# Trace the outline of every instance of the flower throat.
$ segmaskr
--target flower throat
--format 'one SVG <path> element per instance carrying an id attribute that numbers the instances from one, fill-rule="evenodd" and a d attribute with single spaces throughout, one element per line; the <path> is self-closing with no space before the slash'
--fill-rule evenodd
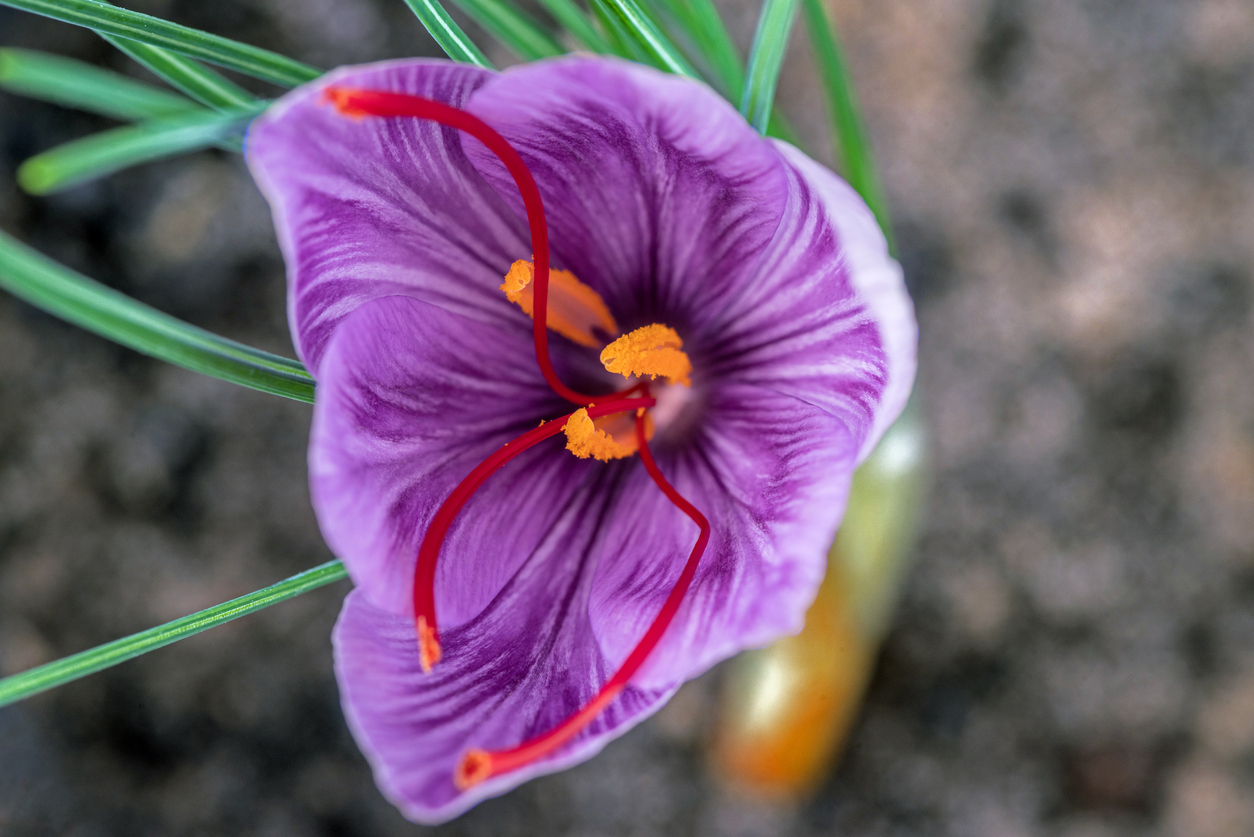
<path id="1" fill-rule="evenodd" d="M 324 98 L 348 118 L 395 117 L 425 119 L 463 131 L 481 142 L 502 162 L 519 189 L 528 222 L 533 252 L 533 262 L 515 261 L 501 286 L 508 298 L 532 316 L 535 353 L 539 369 L 552 391 L 581 409 L 547 422 L 500 447 L 470 472 L 436 511 L 419 548 L 412 590 L 420 665 L 428 674 L 442 657 L 433 591 L 439 550 L 460 510 L 493 473 L 533 446 L 564 431 L 568 449 L 577 456 L 608 460 L 638 453 L 648 474 L 668 499 L 698 526 L 699 536 L 677 580 L 655 618 L 619 668 L 590 701 L 552 729 L 508 749 L 488 750 L 473 748 L 461 755 L 452 779 L 462 791 L 491 778 L 537 762 L 572 740 L 618 697 L 661 640 L 684 600 L 710 536 L 710 526 L 704 515 L 674 489 L 659 470 L 647 443 L 653 428 L 647 411 L 657 403 L 643 377 L 629 388 L 604 396 L 585 395 L 568 388 L 557 376 L 549 356 L 548 327 L 589 348 L 598 345 L 597 331 L 613 337 L 618 328 L 600 296 L 565 271 L 551 271 L 546 217 L 538 187 L 521 157 L 498 132 L 470 113 L 431 99 L 391 92 L 330 86 L 323 91 Z M 691 366 L 678 335 L 671 328 L 655 323 L 613 340 L 600 354 L 605 368 L 629 378 L 648 375 L 687 385 Z"/>

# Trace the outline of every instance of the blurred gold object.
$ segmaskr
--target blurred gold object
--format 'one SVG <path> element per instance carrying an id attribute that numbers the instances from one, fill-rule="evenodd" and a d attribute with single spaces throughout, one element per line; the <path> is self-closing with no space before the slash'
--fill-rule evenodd
<path id="1" fill-rule="evenodd" d="M 926 439 L 917 405 L 914 400 L 855 475 L 844 520 L 829 554 L 828 573 L 807 616 L 804 630 L 767 648 L 742 654 L 731 666 L 714 743 L 714 758 L 719 772 L 731 782 L 769 796 L 799 798 L 815 788 L 830 771 L 852 725 L 889 623 L 918 525 L 926 472 Z"/>

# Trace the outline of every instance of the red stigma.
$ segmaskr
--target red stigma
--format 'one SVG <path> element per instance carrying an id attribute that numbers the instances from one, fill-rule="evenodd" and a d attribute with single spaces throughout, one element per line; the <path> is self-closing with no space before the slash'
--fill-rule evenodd
<path id="1" fill-rule="evenodd" d="M 431 99 L 383 91 L 330 86 L 323 89 L 322 98 L 345 117 L 405 117 L 425 119 L 463 131 L 481 142 L 505 165 L 521 194 L 531 234 L 534 270 L 533 335 L 537 362 L 547 383 L 560 397 L 587 408 L 588 417 L 595 418 L 636 411 L 635 431 L 644 468 L 662 492 L 699 527 L 698 539 L 659 613 L 617 671 L 588 703 L 553 729 L 507 750 L 489 751 L 477 748 L 466 751 L 455 768 L 453 782 L 463 791 L 486 780 L 542 759 L 573 739 L 618 697 L 660 642 L 684 600 L 711 535 L 708 520 L 669 484 L 656 465 L 646 438 L 646 410 L 657 403 L 643 381 L 623 391 L 605 396 L 591 396 L 575 392 L 560 381 L 551 363 L 548 347 L 547 318 L 550 265 L 547 227 L 541 194 L 522 158 L 498 132 L 468 112 Z M 439 552 L 458 513 L 488 478 L 526 450 L 562 432 L 573 413 L 548 422 L 508 442 L 473 469 L 440 506 L 427 529 L 419 549 L 413 585 L 413 600 L 420 666 L 429 673 L 442 657 L 437 625 L 434 583 Z"/>
<path id="2" fill-rule="evenodd" d="M 434 583 L 438 556 L 449 529 L 463 506 L 493 473 L 533 446 L 562 432 L 572 413 L 545 423 L 505 444 L 477 466 L 454 490 L 437 511 L 429 525 L 419 549 L 414 581 L 413 596 L 415 619 L 419 627 L 421 654 L 434 653 L 434 660 L 438 660 L 441 655 L 437 629 Z M 593 418 L 650 407 L 656 403 L 655 398 L 647 397 L 620 399 L 588 407 L 588 414 Z"/>
<path id="3" fill-rule="evenodd" d="M 456 776 L 466 779 L 477 776 L 479 781 L 517 769 L 546 756 L 568 742 L 586 727 L 619 695 L 659 643 L 680 607 L 694 577 L 699 561 L 707 546 L 711 532 L 707 519 L 671 486 L 657 467 L 645 437 L 644 414 L 637 414 L 636 429 L 640 455 L 648 473 L 670 501 L 688 515 L 699 528 L 698 538 L 680 575 L 655 619 L 621 666 L 592 700 L 552 730 L 508 750 L 494 751 L 470 750 L 463 757 L 456 771 Z"/>

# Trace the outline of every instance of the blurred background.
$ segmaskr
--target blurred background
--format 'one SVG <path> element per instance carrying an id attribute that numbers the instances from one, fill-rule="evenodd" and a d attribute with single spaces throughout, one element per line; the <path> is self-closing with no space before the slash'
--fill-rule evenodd
<path id="1" fill-rule="evenodd" d="M 835 0 L 831 4 L 869 120 L 921 325 L 921 389 L 933 449 L 930 503 L 898 612 L 841 765 L 808 800 L 759 799 L 721 783 L 707 765 L 719 670 L 688 686 L 663 712 L 578 769 L 533 782 L 437 830 L 446 835 L 796 835 L 1008 837 L 1235 837 L 1254 833 L 1254 177 L 1254 4 L 1241 0 Z M 100 340 L 0 294 L 0 673 L 12 673 L 234 597 L 329 559 L 308 504 L 304 458 L 310 408 L 175 369 Z M 347 584 L 339 583 L 0 712 L 0 835 L 388 835 L 418 833 L 381 798 L 340 716 L 327 639 Z M 12 173 L 26 156 L 110 125 L 104 120 L 0 93 L 0 226 L 62 262 L 188 321 L 289 356 L 282 267 L 266 208 L 237 156 L 211 152 L 144 167 L 46 199 L 20 194 Z M 401 0 L 137 0 L 127 6 L 286 53 L 323 67 L 435 51 Z M 64 53 L 140 76 L 142 72 L 88 31 L 0 8 L 0 43 Z M 781 79 L 781 102 L 819 157 L 827 159 L 823 104 L 800 33 Z M 751 38 L 757 7 L 739 0 L 727 11 L 743 44 Z"/>

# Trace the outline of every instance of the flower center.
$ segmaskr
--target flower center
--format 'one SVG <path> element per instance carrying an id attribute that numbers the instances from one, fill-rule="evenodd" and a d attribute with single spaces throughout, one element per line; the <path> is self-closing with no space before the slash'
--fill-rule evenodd
<path id="1" fill-rule="evenodd" d="M 501 447 L 472 470 L 436 511 L 420 545 L 415 570 L 413 593 L 416 636 L 422 670 L 429 673 L 442 657 L 437 624 L 434 582 L 439 551 L 458 512 L 491 475 L 526 450 L 564 431 L 568 449 L 577 456 L 607 461 L 638 453 L 647 472 L 666 497 L 698 526 L 699 534 L 679 577 L 650 626 L 615 673 L 588 703 L 550 731 L 505 750 L 468 749 L 455 768 L 453 782 L 463 790 L 546 757 L 578 735 L 621 694 L 662 638 L 684 600 L 711 534 L 708 520 L 666 481 L 647 446 L 653 430 L 648 411 L 656 403 L 645 380 L 610 396 L 589 396 L 572 390 L 559 380 L 548 355 L 548 327 L 587 347 L 602 345 L 598 333 L 614 338 L 619 330 L 605 303 L 596 292 L 565 271 L 550 270 L 546 219 L 538 187 L 522 159 L 503 137 L 477 117 L 441 102 L 404 94 L 330 86 L 324 89 L 323 97 L 346 117 L 418 117 L 459 129 L 480 141 L 501 160 L 520 190 L 531 234 L 534 262 L 515 261 L 500 288 L 533 319 L 533 338 L 538 366 L 553 392 L 582 408 L 537 427 Z M 630 379 L 639 376 L 661 377 L 686 388 L 692 367 L 677 333 L 665 326 L 653 323 L 614 340 L 600 354 L 605 367 Z"/>

